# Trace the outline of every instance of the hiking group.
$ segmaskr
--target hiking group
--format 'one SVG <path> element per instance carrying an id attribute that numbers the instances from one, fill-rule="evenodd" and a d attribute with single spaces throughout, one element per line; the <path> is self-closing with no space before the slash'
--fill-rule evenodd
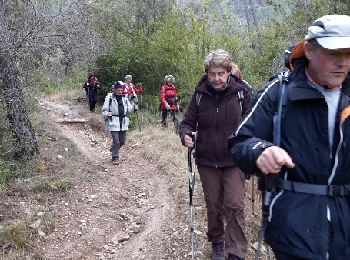
<path id="1" fill-rule="evenodd" d="M 242 78 L 242 74 L 229 53 L 221 49 L 210 52 L 204 61 L 205 73 L 199 80 L 190 99 L 179 127 L 179 133 L 182 144 L 190 149 L 195 148 L 195 160 L 202 185 L 207 211 L 207 237 L 212 246 L 211 260 L 237 260 L 247 258 L 247 240 L 245 232 L 244 203 L 245 179 L 252 175 L 258 176 L 260 189 L 264 196 L 262 230 L 265 242 L 271 247 L 277 260 L 337 260 L 350 259 L 350 92 L 350 15 L 327 15 L 313 21 L 304 39 L 288 49 L 284 73 L 275 76 L 253 96 L 251 87 Z M 114 84 L 113 94 L 108 94 L 103 105 L 102 114 L 106 121 L 107 128 L 112 134 L 113 139 L 112 160 L 118 162 L 118 151 L 125 141 L 125 133 L 128 128 L 128 114 L 133 112 L 135 107 L 123 93 L 122 84 Z M 166 126 L 167 113 L 178 109 L 174 76 L 166 75 L 161 91 L 162 126 Z"/>

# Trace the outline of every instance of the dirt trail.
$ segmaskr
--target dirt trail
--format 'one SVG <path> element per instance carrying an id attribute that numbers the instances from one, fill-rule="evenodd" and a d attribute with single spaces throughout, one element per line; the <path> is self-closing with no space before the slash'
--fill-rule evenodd
<path id="1" fill-rule="evenodd" d="M 166 172 L 157 162 L 157 158 L 145 149 L 145 144 L 135 141 L 128 135 L 127 143 L 121 152 L 122 160 L 119 166 L 112 165 L 109 149 L 111 140 L 110 136 L 103 130 L 103 124 L 99 114 L 89 113 L 83 106 L 53 102 L 46 102 L 42 101 L 41 105 L 49 116 L 54 120 L 64 136 L 71 140 L 78 148 L 89 165 L 90 171 L 86 172 L 75 185 L 68 196 L 54 204 L 49 206 L 51 212 L 55 219 L 55 230 L 44 238 L 37 241 L 45 253 L 44 258 L 49 259 L 188 259 L 189 247 L 188 241 L 189 237 L 186 215 L 187 207 L 185 200 L 186 183 Z M 87 123 L 72 123 L 76 118 L 82 119 Z M 202 252 L 199 259 L 203 259 Z"/>
<path id="2" fill-rule="evenodd" d="M 72 169 L 71 172 L 62 171 L 62 176 L 53 176 L 57 179 L 68 177 L 69 182 L 74 184 L 65 192 L 48 192 L 45 180 L 48 176 L 34 176 L 27 179 L 17 179 L 0 205 L 0 211 L 5 213 L 2 218 L 16 222 L 17 218 L 23 222 L 29 232 L 34 232 L 30 242 L 30 255 L 24 257 L 8 256 L 12 246 L 3 245 L 3 254 L 0 259 L 43 259 L 47 260 L 70 259 L 102 260 L 107 259 L 125 260 L 142 259 L 153 260 L 170 259 L 191 259 L 189 224 L 188 193 L 186 150 L 181 145 L 177 136 L 169 129 L 164 130 L 157 126 L 144 127 L 141 133 L 137 130 L 128 132 L 126 144 L 121 151 L 121 162 L 119 166 L 112 165 L 110 151 L 111 137 L 104 129 L 103 121 L 99 113 L 90 113 L 84 105 L 75 103 L 44 99 L 40 103 L 43 114 L 52 121 L 59 134 L 50 136 L 52 125 L 42 133 L 41 155 L 47 151 L 61 151 L 67 154 L 46 154 L 48 162 L 58 160 L 55 166 L 70 164 L 61 169 Z M 210 259 L 210 245 L 206 238 L 206 211 L 198 173 L 193 203 L 195 207 L 196 260 Z M 246 215 L 246 232 L 249 242 L 247 259 L 254 259 L 253 243 L 255 243 L 260 221 L 259 212 L 260 199 L 256 190 L 252 193 L 250 180 L 246 185 L 245 211 Z M 44 181 L 44 192 L 31 192 L 30 185 L 39 179 Z M 79 161 L 71 166 L 72 160 L 67 157 L 79 149 Z M 255 215 L 253 217 L 251 199 L 255 193 Z M 71 143 L 60 139 L 68 138 L 74 145 L 69 148 L 63 148 Z M 48 164 L 44 170 L 50 174 L 50 167 L 55 167 Z M 262 259 L 267 259 L 265 246 Z M 17 180 L 20 185 L 16 188 Z M 53 174 L 61 171 L 52 171 Z M 45 148 L 48 143 L 50 148 Z"/>

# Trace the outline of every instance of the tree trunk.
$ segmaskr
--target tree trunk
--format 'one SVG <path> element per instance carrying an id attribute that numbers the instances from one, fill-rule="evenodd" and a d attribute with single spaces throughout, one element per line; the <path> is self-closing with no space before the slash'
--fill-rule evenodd
<path id="1" fill-rule="evenodd" d="M 0 76 L 3 86 L 3 95 L 6 106 L 7 117 L 11 126 L 11 130 L 16 138 L 17 142 L 16 152 L 15 156 L 19 159 L 21 158 L 25 159 L 39 153 L 37 142 L 32 126 L 28 118 L 25 103 L 23 96 L 22 87 L 18 77 L 18 69 L 15 63 L 10 60 L 9 54 L 6 58 L 6 53 L 2 52 L 0 55 L 0 70 L 2 73 Z"/>
<path id="2" fill-rule="evenodd" d="M 11 130 L 17 142 L 15 152 L 15 157 L 19 159 L 21 158 L 25 159 L 39 153 L 38 147 L 34 132 L 30 122 L 28 118 L 22 90 L 22 85 L 18 77 L 19 71 L 14 57 L 15 57 L 14 53 L 17 49 L 12 46 L 13 39 L 11 39 L 7 26 L 4 5 L 4 0 L 0 0 L 0 86 L 2 89 L 3 99 L 6 105 L 6 113 L 10 124 Z"/>

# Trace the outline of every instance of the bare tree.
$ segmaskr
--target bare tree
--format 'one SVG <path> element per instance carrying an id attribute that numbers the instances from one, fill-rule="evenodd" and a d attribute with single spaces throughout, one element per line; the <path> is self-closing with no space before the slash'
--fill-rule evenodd
<path id="1" fill-rule="evenodd" d="M 6 15 L 6 9 L 4 0 L 0 0 L 0 79 L 3 97 L 7 109 L 6 113 L 13 133 L 18 143 L 17 156 L 21 158 L 34 155 L 38 153 L 38 147 L 33 129 L 27 115 L 26 107 L 22 91 L 22 86 L 18 76 L 19 72 L 16 61 L 16 54 L 14 49 L 19 42 L 14 42 L 11 36 L 9 25 Z"/>
<path id="2" fill-rule="evenodd" d="M 0 89 L 2 93 L 2 99 L 6 106 L 6 114 L 17 143 L 17 157 L 25 157 L 34 155 L 38 153 L 38 147 L 32 126 L 29 120 L 23 92 L 24 85 L 21 79 L 25 73 L 27 78 L 34 77 L 30 72 L 37 70 L 46 70 L 52 60 L 60 60 L 52 67 L 57 71 L 61 69 L 66 75 L 76 62 L 92 59 L 99 53 L 96 47 L 99 43 L 96 31 L 88 19 L 91 6 L 84 1 L 80 0 L 36 0 L 28 1 L 24 0 L 12 1 L 0 0 Z"/>

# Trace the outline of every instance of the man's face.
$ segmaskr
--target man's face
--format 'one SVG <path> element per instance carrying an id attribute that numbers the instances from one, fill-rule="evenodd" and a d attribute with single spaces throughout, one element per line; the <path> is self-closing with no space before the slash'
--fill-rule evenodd
<path id="1" fill-rule="evenodd" d="M 305 55 L 309 62 L 308 66 L 307 71 L 310 77 L 317 83 L 322 86 L 326 86 L 329 88 L 335 88 L 340 86 L 347 76 L 350 70 L 350 49 L 343 49 L 331 50 L 320 47 L 310 48 L 306 42 L 305 49 Z"/>
<path id="2" fill-rule="evenodd" d="M 209 82 L 213 87 L 216 91 L 220 91 L 224 89 L 226 85 L 227 80 L 229 75 L 229 72 L 223 67 L 210 67 L 207 73 Z"/>
<path id="3" fill-rule="evenodd" d="M 132 79 L 127 79 L 126 82 L 128 84 L 132 83 Z"/>

